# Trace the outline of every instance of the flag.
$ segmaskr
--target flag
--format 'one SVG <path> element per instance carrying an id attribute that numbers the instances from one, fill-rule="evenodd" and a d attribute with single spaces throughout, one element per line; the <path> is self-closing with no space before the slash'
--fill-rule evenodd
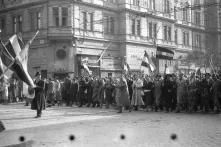
<path id="1" fill-rule="evenodd" d="M 123 70 L 127 72 L 131 71 L 130 70 L 130 68 L 127 62 L 124 60 Z"/>
<path id="2" fill-rule="evenodd" d="M 92 71 L 88 69 L 90 68 L 85 64 L 83 64 L 84 69 L 90 74 L 88 75 L 92 75 Z"/>
<path id="3" fill-rule="evenodd" d="M 38 32 L 37 32 L 33 38 L 26 44 L 24 49 L 22 51 L 21 48 L 22 45 L 20 45 L 21 41 L 20 42 L 17 35 L 13 35 L 5 45 L 1 42 L 1 43 L 3 47 L 3 54 L 5 58 L 4 61 L 2 57 L 3 63 L 7 66 L 5 67 L 9 67 L 12 71 L 16 73 L 19 78 L 28 85 L 32 87 L 34 87 L 34 83 L 27 70 L 27 61 L 26 59 L 28 55 L 28 52 L 30 45 L 36 36 Z M 7 64 L 9 63 L 5 61 L 6 60 L 11 61 L 10 64 Z"/>
<path id="4" fill-rule="evenodd" d="M 152 72 L 150 64 L 149 57 L 146 51 L 145 52 L 141 65 L 141 71 L 145 72 L 143 73 L 149 75 L 150 75 L 151 70 Z"/>
<path id="5" fill-rule="evenodd" d="M 154 63 L 153 62 L 152 58 L 151 58 L 148 56 L 149 61 L 151 70 L 152 72 L 156 70 L 156 67 Z"/>
<path id="6" fill-rule="evenodd" d="M 82 59 L 81 62 L 82 66 L 89 74 L 90 76 L 92 73 L 93 72 L 89 69 L 88 64 L 88 60 L 89 60 L 87 56 L 86 58 Z"/>
<path id="7" fill-rule="evenodd" d="M 27 72 L 25 73 L 29 73 L 26 71 L 28 70 L 27 68 L 28 60 L 28 56 L 29 48 L 35 38 L 39 32 L 38 30 L 31 40 L 30 39 L 22 50 L 19 55 L 20 55 L 21 59 L 21 61 L 23 64 L 24 70 Z M 34 91 L 33 90 L 29 85 L 24 82 L 23 83 L 23 94 L 26 98 L 30 98 L 33 99 L 35 95 Z"/>

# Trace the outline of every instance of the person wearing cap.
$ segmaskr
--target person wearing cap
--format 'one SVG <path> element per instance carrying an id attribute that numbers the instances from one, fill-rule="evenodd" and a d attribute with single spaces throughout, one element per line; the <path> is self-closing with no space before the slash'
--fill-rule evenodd
<path id="1" fill-rule="evenodd" d="M 45 98 L 45 81 L 41 79 L 41 75 L 38 71 L 35 76 L 34 84 L 37 86 L 33 89 L 35 89 L 35 96 L 33 100 L 32 101 L 31 109 L 34 110 L 38 111 L 37 112 L 37 116 L 34 118 L 38 118 L 41 117 L 42 111 L 43 110 L 45 109 L 45 103 L 46 105 Z"/>

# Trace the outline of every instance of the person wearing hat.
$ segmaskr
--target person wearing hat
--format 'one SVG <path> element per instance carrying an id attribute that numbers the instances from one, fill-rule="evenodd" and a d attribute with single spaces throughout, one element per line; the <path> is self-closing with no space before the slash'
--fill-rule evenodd
<path id="1" fill-rule="evenodd" d="M 44 82 L 41 78 L 41 75 L 38 71 L 35 76 L 35 78 L 34 82 L 36 86 L 34 89 L 35 89 L 35 96 L 33 100 L 32 101 L 31 109 L 33 110 L 37 110 L 37 116 L 34 118 L 38 118 L 41 117 L 42 111 L 43 110 L 45 109 L 45 80 Z"/>

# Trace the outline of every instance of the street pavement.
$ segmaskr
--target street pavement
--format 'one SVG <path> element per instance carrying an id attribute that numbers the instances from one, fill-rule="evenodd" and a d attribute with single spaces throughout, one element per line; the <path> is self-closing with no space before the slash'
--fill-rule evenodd
<path id="1" fill-rule="evenodd" d="M 131 112 L 125 111 L 121 114 L 116 113 L 116 110 L 112 109 L 67 107 L 62 106 L 62 107 L 55 106 L 45 109 L 41 118 L 34 118 L 36 113 L 22 103 L 18 104 L 0 105 L 0 120 L 4 123 L 6 130 L 0 133 L 0 147 L 9 146 L 30 147 L 28 146 L 39 147 L 87 147 L 145 147 L 221 147 L 221 114 L 206 114 L 198 113 L 194 114 L 184 113 L 175 113 L 153 112 L 135 111 Z"/>

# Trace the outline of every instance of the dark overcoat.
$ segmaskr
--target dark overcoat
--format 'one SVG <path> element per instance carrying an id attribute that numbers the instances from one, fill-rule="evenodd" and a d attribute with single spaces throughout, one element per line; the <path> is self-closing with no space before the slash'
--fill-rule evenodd
<path id="1" fill-rule="evenodd" d="M 32 99 L 31 109 L 34 110 L 44 110 L 45 108 L 45 103 L 46 105 L 45 98 L 45 82 L 43 80 L 39 80 L 37 83 L 35 80 L 36 87 L 34 88 L 35 90 L 35 96 L 33 100 Z"/>

